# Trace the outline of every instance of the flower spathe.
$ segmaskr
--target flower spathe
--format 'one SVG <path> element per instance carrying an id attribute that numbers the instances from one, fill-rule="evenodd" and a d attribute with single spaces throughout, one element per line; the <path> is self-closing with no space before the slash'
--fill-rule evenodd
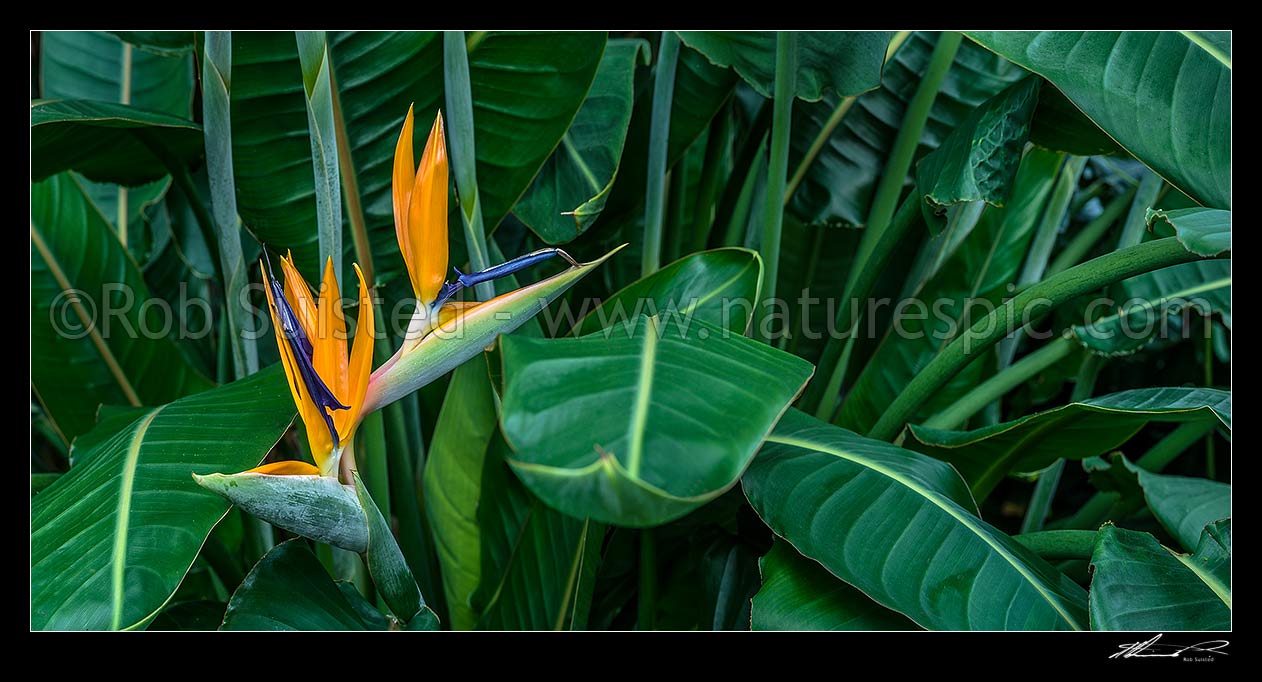
<path id="1" fill-rule="evenodd" d="M 363 414 L 364 397 L 372 370 L 373 334 L 373 310 L 370 291 L 358 266 L 354 268 L 359 280 L 359 312 L 354 343 L 348 353 L 346 323 L 341 306 L 339 288 L 331 258 L 327 260 L 318 296 L 314 298 L 293 262 L 291 255 L 280 259 L 284 276 L 283 299 L 277 300 L 278 286 L 268 270 L 264 269 L 265 288 L 277 342 L 291 394 L 306 430 L 316 467 L 296 462 L 284 462 L 261 466 L 251 472 L 281 475 L 315 474 L 337 476 L 342 452 L 351 440 Z"/>

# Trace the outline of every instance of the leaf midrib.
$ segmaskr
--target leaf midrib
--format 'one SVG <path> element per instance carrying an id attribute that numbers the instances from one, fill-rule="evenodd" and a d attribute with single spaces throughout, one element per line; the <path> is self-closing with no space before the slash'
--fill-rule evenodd
<path id="1" fill-rule="evenodd" d="M 643 457 L 644 440 L 653 383 L 658 337 L 658 323 L 657 316 L 646 318 L 647 332 L 644 336 L 639 374 L 636 386 L 636 402 L 632 412 L 629 428 L 629 438 L 627 468 L 628 476 L 638 480 Z"/>
<path id="2" fill-rule="evenodd" d="M 966 514 L 961 514 L 958 504 L 948 505 L 940 498 L 942 494 L 927 490 L 914 482 L 869 460 L 859 459 L 838 449 L 833 449 L 818 443 L 772 434 L 767 441 L 831 455 L 851 462 L 880 474 L 910 489 L 951 516 L 985 543 L 1019 573 L 1074 630 L 1082 629 L 1074 618 L 1064 610 L 1059 600 L 1047 591 L 1036 576 L 1031 575 L 1027 567 L 987 534 L 981 531 Z"/>
<path id="3" fill-rule="evenodd" d="M 130 440 L 126 454 L 121 474 L 119 503 L 117 508 L 113 548 L 111 554 L 112 613 L 111 629 L 118 630 L 122 626 L 124 583 L 131 502 L 136 471 L 138 465 L 141 446 L 145 435 L 156 416 L 163 410 L 164 406 L 156 409 L 141 419 Z"/>

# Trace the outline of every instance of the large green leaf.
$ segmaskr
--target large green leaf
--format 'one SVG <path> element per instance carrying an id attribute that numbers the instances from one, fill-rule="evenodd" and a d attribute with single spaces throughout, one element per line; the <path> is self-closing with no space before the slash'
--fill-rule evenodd
<path id="1" fill-rule="evenodd" d="M 231 598 L 220 630 L 273 631 L 388 630 L 389 626 L 387 619 L 346 583 L 336 584 L 303 540 L 295 539 L 278 545 L 267 553 L 250 572 Z"/>
<path id="2" fill-rule="evenodd" d="M 699 52 L 682 44 L 676 66 L 667 153 L 668 168 L 672 167 L 684 156 L 684 152 L 706 131 L 711 121 L 731 98 L 738 78 L 732 70 L 714 65 Z M 649 143 L 652 91 L 651 83 L 638 84 L 638 91 L 624 148 L 638 153 L 623 153 L 617 177 L 603 215 L 630 218 L 641 217 L 632 212 L 644 201 L 647 176 L 647 154 L 643 152 Z"/>
<path id="3" fill-rule="evenodd" d="M 852 630 L 861 631 L 884 630 L 916 630 L 917 626 L 905 617 L 882 606 L 860 591 L 830 573 L 816 562 L 801 555 L 787 542 L 780 540 L 774 543 L 769 553 L 760 560 L 759 565 L 762 575 L 762 587 L 752 600 L 752 630 Z"/>
<path id="4" fill-rule="evenodd" d="M 469 601 L 482 580 L 482 547 L 485 530 L 476 519 L 484 491 L 494 495 L 499 491 L 485 491 L 483 473 L 491 440 L 497 432 L 496 412 L 484 356 L 478 355 L 454 370 L 427 455 L 423 478 L 425 504 L 443 576 L 443 584 L 452 629 L 461 630 L 473 629 L 479 616 Z"/>
<path id="5" fill-rule="evenodd" d="M 1202 256 L 1214 256 L 1230 251 L 1231 245 L 1231 211 L 1218 209 L 1190 208 L 1173 210 L 1157 210 L 1149 209 L 1146 214 L 1146 222 L 1151 227 L 1159 218 L 1173 227 L 1177 238 L 1188 250 Z"/>
<path id="6" fill-rule="evenodd" d="M 1202 530 L 1211 523 L 1231 516 L 1231 485 L 1207 479 L 1154 473 L 1141 468 L 1122 458 L 1124 465 L 1136 478 L 1149 508 L 1164 527 L 1185 549 L 1195 550 L 1202 537 Z"/>
<path id="7" fill-rule="evenodd" d="M 1182 31 L 1007 31 L 1003 32 L 971 32 L 967 35 L 991 50 L 1047 78 L 1096 123 L 1127 150 L 1180 189 L 1204 204 L 1217 208 L 1231 208 L 1231 77 L 1230 56 L 1224 60 Z"/>
<path id="8" fill-rule="evenodd" d="M 654 526 L 679 517 L 721 494 L 738 480 L 760 443 L 809 378 L 812 367 L 799 358 L 697 319 L 687 320 L 671 314 L 665 319 L 645 316 L 606 331 L 572 339 L 531 339 L 507 337 L 502 341 L 505 384 L 501 422 L 505 437 L 516 452 L 510 463 L 523 482 L 549 505 L 573 516 L 628 526 Z"/>
<path id="9" fill-rule="evenodd" d="M 92 427 L 98 404 L 159 405 L 213 385 L 187 363 L 165 328 L 173 322 L 153 301 L 137 266 L 106 221 L 88 199 L 82 187 L 67 173 L 31 185 L 31 261 L 32 385 L 51 418 L 67 442 Z"/>
<path id="10" fill-rule="evenodd" d="M 282 435 L 295 413 L 280 367 L 273 367 L 248 378 L 155 408 L 112 437 L 32 500 L 31 524 L 32 620 L 33 629 L 117 629 L 141 627 L 156 615 L 181 582 L 210 531 L 229 509 L 226 500 L 197 486 L 191 475 L 227 470 L 238 471 L 256 465 Z"/>
<path id="11" fill-rule="evenodd" d="M 583 233 L 603 211 L 617 174 L 633 106 L 636 66 L 642 61 L 647 63 L 649 56 L 648 42 L 640 39 L 610 41 L 586 99 L 560 142 L 560 146 L 546 162 L 526 192 L 513 208 L 514 214 L 548 244 L 568 243 Z"/>
<path id="12" fill-rule="evenodd" d="M 963 235 L 950 228 L 936 239 L 942 250 L 931 255 L 943 263 L 922 286 L 907 288 L 923 307 L 908 306 L 899 327 L 888 332 L 847 393 L 841 409 L 839 425 L 861 432 L 868 431 L 903 388 L 927 365 L 957 332 L 968 325 L 966 315 L 982 310 L 981 299 L 994 304 L 1010 294 L 1008 286 L 1015 283 L 1056 177 L 1063 155 L 1032 147 L 1020 164 L 1009 200 L 1004 208 L 987 207 L 971 231 Z M 921 412 L 925 416 L 936 413 L 973 388 L 994 365 L 983 357 L 966 368 L 926 403 Z M 952 244 L 958 244 L 953 253 L 949 249 Z"/>
<path id="13" fill-rule="evenodd" d="M 941 145 L 922 159 L 916 168 L 917 194 L 923 194 L 926 202 L 940 213 L 945 206 L 963 202 L 984 201 L 995 206 L 1003 206 L 1020 163 L 1038 96 L 1040 80 L 1034 77 L 1027 77 L 1002 91 L 976 108 Z"/>
<path id="14" fill-rule="evenodd" d="M 112 31 L 111 34 L 128 43 L 144 51 L 163 56 L 176 56 L 189 53 L 194 49 L 194 35 L 192 31 Z"/>
<path id="15" fill-rule="evenodd" d="M 747 329 L 760 284 L 762 267 L 761 258 L 755 251 L 737 248 L 723 248 L 691 254 L 660 269 L 618 291 L 601 302 L 599 306 L 581 318 L 572 332 L 572 336 L 581 336 L 631 320 L 640 315 L 654 315 L 671 309 L 741 334 Z"/>
<path id="16" fill-rule="evenodd" d="M 797 550 L 885 606 L 930 629 L 1083 629 L 1086 624 L 1086 594 L 1079 586 L 1018 543 L 980 519 L 965 483 L 948 464 L 823 423 L 797 410 L 787 412 L 741 481 L 754 509 L 776 534 L 788 540 Z"/>
<path id="17" fill-rule="evenodd" d="M 43 32 L 40 58 L 41 96 L 45 98 L 114 102 L 185 119 L 189 118 L 193 92 L 192 65 L 188 50 L 157 49 L 135 50 L 108 33 L 83 31 Z M 163 196 L 171 183 L 164 179 L 143 186 L 128 188 L 110 184 L 87 184 L 89 195 L 124 235 L 130 224 L 140 220 L 145 209 Z M 153 36 L 188 40 L 191 48 L 191 33 L 157 32 Z M 112 160 L 126 172 L 135 159 L 119 155 Z M 141 38 L 137 34 L 124 34 L 123 38 L 130 43 Z"/>
<path id="18" fill-rule="evenodd" d="M 1208 388 L 1177 388 L 1173 387 L 1130 390 L 1072 403 L 1007 422 L 969 431 L 941 430 L 912 425 L 907 447 L 952 463 L 969 483 L 974 495 L 984 498 L 1009 471 L 1028 472 L 1039 471 L 1061 458 L 1081 459 L 1102 454 L 1122 445 L 1149 422 L 1174 422 L 1216 420 L 1231 429 L 1231 392 Z"/>
<path id="19" fill-rule="evenodd" d="M 120 103 L 155 112 L 165 113 L 186 119 L 190 117 L 193 94 L 193 65 L 187 48 L 180 54 L 170 52 L 162 54 L 149 50 L 135 50 L 131 42 L 142 40 L 138 34 L 125 34 L 126 43 L 108 32 L 90 31 L 44 31 L 40 36 L 40 94 L 46 99 L 78 99 Z M 191 49 L 191 33 L 167 32 L 168 36 L 187 41 L 186 46 Z"/>
<path id="20" fill-rule="evenodd" d="M 478 510 L 477 519 L 485 538 L 482 557 L 484 579 L 472 600 L 481 615 L 479 628 L 502 630 L 581 630 L 586 628 L 605 526 L 593 520 L 574 518 L 550 508 L 524 486 L 509 470 L 506 459 L 513 454 L 498 431 L 491 441 L 482 481 L 485 502 Z"/>
<path id="21" fill-rule="evenodd" d="M 795 96 L 808 101 L 818 101 L 828 89 L 843 96 L 856 95 L 880 86 L 882 64 L 892 31 L 827 32 L 799 32 L 796 47 L 797 78 Z M 678 33 L 686 44 L 702 53 L 714 64 L 732 68 L 763 96 L 769 98 L 773 96 L 776 65 L 776 31 L 683 31 Z"/>
<path id="22" fill-rule="evenodd" d="M 560 141 L 588 92 L 605 46 L 605 34 L 593 32 L 567 33 L 506 32 L 469 34 L 469 56 L 481 208 L 487 230 L 492 230 L 525 190 Z M 232 102 L 235 168 L 241 218 L 268 245 L 292 248 L 301 270 L 315 281 L 316 265 L 315 202 L 304 90 L 295 40 L 292 33 L 245 32 L 234 35 Z M 328 37 L 334 88 L 374 253 L 378 281 L 383 281 L 403 270 L 392 220 L 391 175 L 395 145 L 409 104 L 415 104 L 417 160 L 435 115 L 444 100 L 441 39 L 432 32 L 332 32 Z"/>
<path id="23" fill-rule="evenodd" d="M 31 104 L 31 171 L 33 180 L 38 181 L 67 169 L 78 171 L 93 180 L 132 186 L 159 180 L 167 173 L 166 167 L 142 139 L 148 139 L 164 148 L 186 164 L 203 154 L 201 126 L 188 120 L 120 104 L 82 100 L 43 100 Z"/>
<path id="24" fill-rule="evenodd" d="M 1107 523 L 1098 533 L 1091 563 L 1093 574 L 1090 592 L 1090 621 L 1093 630 L 1229 630 L 1231 625 L 1231 523 L 1229 519 L 1206 526 L 1194 555 L 1183 555 L 1163 547 L 1150 534 L 1122 529 Z"/>
<path id="25" fill-rule="evenodd" d="M 808 225 L 864 226 L 871 200 L 908 105 L 928 64 L 938 33 L 914 32 L 897 50 L 882 70 L 881 88 L 861 95 L 833 128 L 828 127 L 845 101 L 835 93 L 826 94 L 820 102 L 795 101 L 789 167 L 796 168 L 820 136 L 826 136 L 818 156 L 808 168 L 787 209 Z M 966 40 L 961 46 L 932 107 L 916 153 L 917 160 L 937 147 L 976 107 L 1028 74 L 1024 70 Z"/>
<path id="26" fill-rule="evenodd" d="M 599 550 L 599 526 L 565 516 L 545 506 L 512 477 L 503 459 L 507 448 L 498 432 L 497 415 L 485 358 L 478 356 L 455 370 L 437 423 L 424 474 L 425 498 L 441 564 L 452 628 L 462 630 L 480 626 L 496 629 L 582 629 L 596 566 L 592 550 Z"/>
<path id="27" fill-rule="evenodd" d="M 1117 285 L 1116 300 L 1126 303 L 1121 311 L 1111 310 L 1109 314 L 1088 324 L 1074 325 L 1071 329 L 1074 338 L 1091 352 L 1106 356 L 1115 356 L 1132 354 L 1155 343 L 1187 337 L 1191 330 L 1184 324 L 1183 311 L 1190 307 L 1201 315 L 1218 314 L 1229 329 L 1231 324 L 1231 260 L 1203 260 L 1168 267 L 1125 280 Z"/>

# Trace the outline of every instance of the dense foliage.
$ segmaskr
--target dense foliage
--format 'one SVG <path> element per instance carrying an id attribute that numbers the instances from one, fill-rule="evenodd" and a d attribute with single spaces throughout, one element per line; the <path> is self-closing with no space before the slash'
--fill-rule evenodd
<path id="1" fill-rule="evenodd" d="M 1231 628 L 1231 34 L 1175 32 L 666 32 L 662 33 L 36 32 L 31 111 L 31 625 L 33 629 L 509 629 L 1206 630 Z M 302 349 L 277 312 L 291 304 L 303 326 L 312 295 L 341 332 L 341 375 L 313 335 L 305 357 L 352 411 L 326 431 L 310 378 L 299 377 Z M 468 324 L 448 340 L 439 328 L 412 339 L 448 269 L 468 274 L 553 246 L 507 278 L 469 281 L 448 309 Z"/>

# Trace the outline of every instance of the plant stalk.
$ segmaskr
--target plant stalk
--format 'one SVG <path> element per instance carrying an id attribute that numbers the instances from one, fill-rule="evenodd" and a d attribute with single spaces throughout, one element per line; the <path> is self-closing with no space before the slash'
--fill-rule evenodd
<path id="1" fill-rule="evenodd" d="M 943 32 L 938 39 L 928 65 L 907 108 L 868 213 L 866 226 L 852 264 L 842 308 L 838 310 L 835 328 L 850 330 L 854 323 L 842 318 L 853 297 L 867 297 L 868 291 L 852 291 L 850 283 L 870 269 L 880 272 L 893 248 L 878 258 L 877 247 L 884 242 L 885 233 L 894 220 L 902 188 L 936 96 L 947 74 L 962 41 L 962 34 L 955 32 Z M 839 364 L 848 341 L 830 335 L 813 379 L 808 387 L 803 403 L 808 410 L 813 406 L 817 417 L 827 419 L 831 416 L 845 371 Z M 874 282 L 876 278 L 874 272 L 869 278 Z"/>
<path id="2" fill-rule="evenodd" d="M 661 256 L 662 232 L 665 208 L 664 203 L 670 123 L 676 69 L 680 47 L 678 35 L 672 31 L 662 31 L 655 70 L 647 170 L 644 228 L 641 275 L 646 276 L 660 268 Z"/>
<path id="3" fill-rule="evenodd" d="M 1144 243 L 1110 253 L 1074 267 L 1029 287 L 977 322 L 944 348 L 898 395 L 871 430 L 868 436 L 881 440 L 893 440 L 922 405 L 962 369 L 992 345 L 1012 331 L 1029 323 L 1036 307 L 1041 307 L 1040 315 L 1074 298 L 1123 279 L 1169 266 L 1201 259 L 1198 255 L 1189 251 L 1173 236 Z M 1023 318 L 1017 325 L 1018 310 Z"/>
<path id="4" fill-rule="evenodd" d="M 475 138 L 467 46 L 464 31 L 444 31 L 444 82 L 451 158 L 471 269 L 476 272 L 490 267 L 486 235 L 477 184 Z M 494 288 L 491 282 L 483 282 L 476 286 L 477 299 L 484 301 L 494 299 Z"/>
<path id="5" fill-rule="evenodd" d="M 771 141 L 760 251 L 763 261 L 763 279 L 760 297 L 764 300 L 756 303 L 756 316 L 759 320 L 758 330 L 770 344 L 773 334 L 764 319 L 768 312 L 762 301 L 775 301 L 776 293 L 784 208 L 784 197 L 790 142 L 792 105 L 795 98 L 797 70 L 797 33 L 792 31 L 779 31 L 777 35 L 776 73 Z"/>
<path id="6" fill-rule="evenodd" d="M 1104 236 L 1131 203 L 1137 190 L 1132 186 L 1127 191 L 1111 200 L 1097 217 L 1088 222 L 1066 245 L 1048 267 L 1045 274 L 1048 276 L 1056 274 L 1080 262 L 1087 254 Z"/>
<path id="7" fill-rule="evenodd" d="M 1091 559 L 1096 537 L 1096 530 L 1049 530 L 1047 531 L 1025 532 L 1013 536 L 1013 539 L 1044 559 L 1051 560 L 1076 559 Z"/>

